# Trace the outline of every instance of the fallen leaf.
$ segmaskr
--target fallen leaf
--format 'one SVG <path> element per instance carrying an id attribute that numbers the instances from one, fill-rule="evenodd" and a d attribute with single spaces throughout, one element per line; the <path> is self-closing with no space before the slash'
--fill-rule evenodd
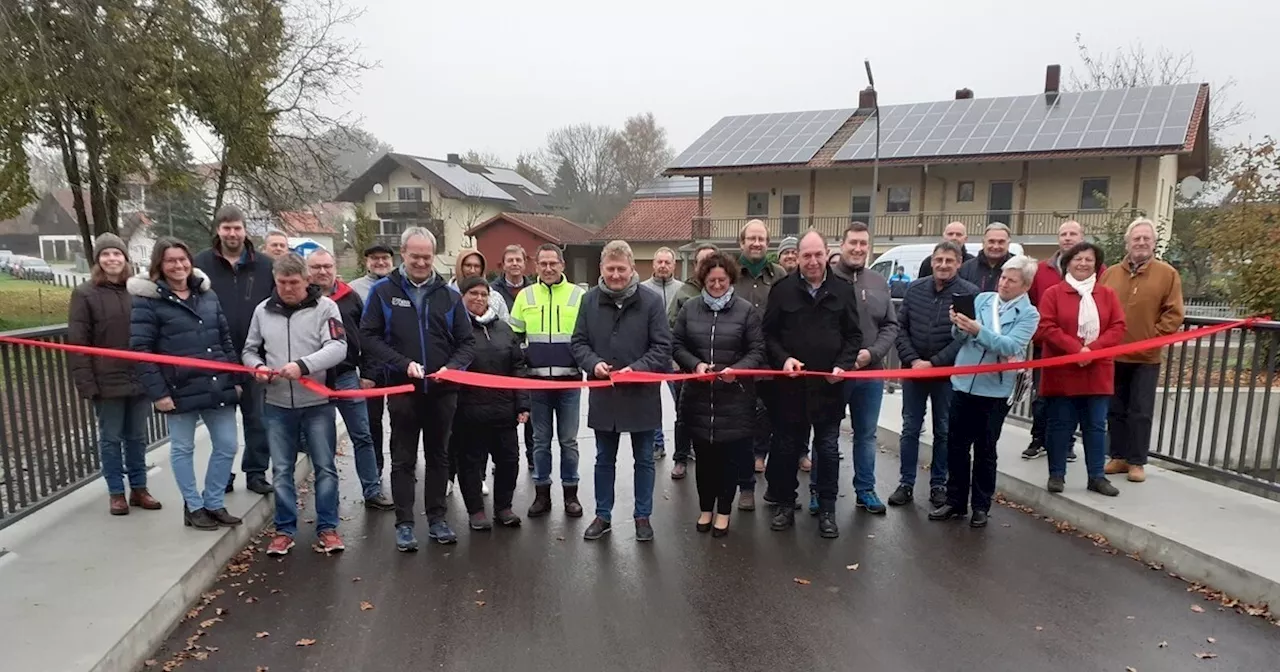
<path id="1" fill-rule="evenodd" d="M 556 537 L 557 541 L 565 541 L 565 537 L 561 536 L 558 536 Z"/>
<path id="2" fill-rule="evenodd" d="M 1198 652 L 1194 654 L 1198 659 L 1212 659 L 1217 658 L 1217 654 L 1212 652 Z"/>
<path id="3" fill-rule="evenodd" d="M 1190 608 L 1192 612 L 1198 613 L 1202 613 L 1205 611 L 1204 608 L 1198 605 L 1192 605 Z"/>
<path id="4" fill-rule="evenodd" d="M 281 592 L 281 589 L 271 589 L 270 592 L 270 594 L 277 594 Z"/>
<path id="5" fill-rule="evenodd" d="M 855 563 L 846 566 L 846 569 L 850 571 L 855 571 L 859 568 L 860 564 L 859 563 Z"/>
<path id="6" fill-rule="evenodd" d="M 257 666 L 256 671 L 257 672 L 269 672 L 269 667 L 265 666 Z"/>
<path id="7" fill-rule="evenodd" d="M 1216 643 L 1216 639 L 1213 637 L 1207 637 L 1207 642 L 1211 644 L 1212 644 Z"/>
<path id="8" fill-rule="evenodd" d="M 224 614 L 225 612 L 226 611 L 222 608 L 216 608 L 215 610 L 215 614 L 216 616 L 220 616 Z"/>
<path id="9" fill-rule="evenodd" d="M 145 661 L 144 662 L 144 666 L 149 667 L 155 666 L 159 662 L 155 659 L 149 659 Z"/>
<path id="10" fill-rule="evenodd" d="M 793 578 L 794 583 L 801 585 L 810 585 L 811 581 L 807 579 L 799 578 Z"/>
<path id="11" fill-rule="evenodd" d="M 374 609 L 374 605 L 367 601 L 362 601 L 360 604 L 360 611 L 366 611 Z"/>
<path id="12" fill-rule="evenodd" d="M 258 601 L 258 597 L 250 596 L 245 599 L 245 604 L 250 604 L 254 603 Z"/>
<path id="13" fill-rule="evenodd" d="M 1126 672 L 1138 672 L 1137 669 L 1131 666 L 1126 666 L 1125 671 Z"/>
<path id="14" fill-rule="evenodd" d="M 1159 649 L 1160 648 L 1167 648 L 1168 646 L 1168 642 L 1166 641 L 1162 641 L 1157 645 Z"/>
<path id="15" fill-rule="evenodd" d="M 1129 620 L 1135 620 L 1136 617 L 1134 616 L 1127 616 L 1126 619 Z"/>
<path id="16" fill-rule="evenodd" d="M 1034 627 L 1037 632 L 1040 632 L 1044 630 L 1044 627 L 1039 625 L 1038 625 Z"/>
<path id="17" fill-rule="evenodd" d="M 874 539 L 876 535 L 872 534 L 868 534 L 867 537 L 869 539 Z"/>
<path id="18" fill-rule="evenodd" d="M 312 645 L 316 643 L 315 639 L 304 638 L 299 640 L 294 644 L 299 647 L 307 647 Z"/>
<path id="19" fill-rule="evenodd" d="M 1001 526 L 1007 528 L 1011 527 L 1011 524 L 1009 523 L 1002 523 Z"/>
<path id="20" fill-rule="evenodd" d="M 268 637 L 270 633 L 266 631 L 262 631 L 255 634 L 255 638 L 260 639 Z"/>
<path id="21" fill-rule="evenodd" d="M 481 600 L 477 600 L 476 599 L 475 604 L 477 607 L 481 607 L 485 606 L 486 602 Z"/>
<path id="22" fill-rule="evenodd" d="M 484 593 L 484 589 L 478 589 L 477 591 L 476 589 L 476 594 L 480 594 Z"/>
<path id="23" fill-rule="evenodd" d="M 212 618 L 201 622 L 199 626 L 203 629 L 207 629 L 211 627 L 215 624 L 223 620 L 220 618 Z"/>
<path id="24" fill-rule="evenodd" d="M 358 582 L 362 580 L 361 577 L 357 576 L 355 577 L 353 577 L 352 582 Z"/>

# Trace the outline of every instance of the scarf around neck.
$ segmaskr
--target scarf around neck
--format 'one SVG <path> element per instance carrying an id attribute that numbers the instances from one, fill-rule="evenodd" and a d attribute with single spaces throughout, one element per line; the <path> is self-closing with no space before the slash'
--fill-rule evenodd
<path id="1" fill-rule="evenodd" d="M 622 290 L 616 291 L 609 288 L 605 282 L 603 276 L 598 280 L 598 287 L 602 294 L 614 301 L 619 303 L 633 296 L 639 287 L 639 275 L 633 271 L 630 279 L 628 283 Z"/>
<path id="2" fill-rule="evenodd" d="M 479 316 L 472 314 L 472 319 L 477 323 L 483 326 L 487 326 L 497 320 L 498 316 L 492 305 L 488 306 L 486 311 L 483 315 Z"/>
<path id="3" fill-rule="evenodd" d="M 1068 272 L 1063 278 L 1080 296 L 1080 303 L 1077 336 L 1082 340 L 1084 345 L 1087 346 L 1097 339 L 1100 333 L 1100 319 L 1096 303 L 1092 295 L 1097 279 L 1096 273 L 1085 280 L 1077 280 Z"/>
<path id="4" fill-rule="evenodd" d="M 751 261 L 744 255 L 740 255 L 740 265 L 753 277 L 758 277 L 763 273 L 764 269 L 768 266 L 769 262 L 767 256 L 757 261 Z"/>
<path id="5" fill-rule="evenodd" d="M 734 288 L 731 284 L 725 294 L 718 298 L 711 296 L 705 288 L 702 290 L 701 295 L 704 302 L 712 312 L 719 312 L 723 310 L 733 301 L 734 295 Z"/>

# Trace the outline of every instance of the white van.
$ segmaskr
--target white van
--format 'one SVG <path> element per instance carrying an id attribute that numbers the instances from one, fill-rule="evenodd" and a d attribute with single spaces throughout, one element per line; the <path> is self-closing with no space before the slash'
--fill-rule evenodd
<path id="1" fill-rule="evenodd" d="M 878 257 L 871 266 L 871 270 L 880 274 L 887 279 L 893 274 L 895 266 L 902 266 L 908 276 L 913 280 L 917 279 L 917 275 L 924 260 L 931 255 L 936 243 L 912 244 L 900 245 L 892 248 Z M 968 253 L 975 256 L 981 253 L 982 247 L 981 243 L 967 243 L 965 247 Z M 1023 247 L 1017 243 L 1010 243 L 1010 252 L 1015 255 L 1024 255 Z"/>

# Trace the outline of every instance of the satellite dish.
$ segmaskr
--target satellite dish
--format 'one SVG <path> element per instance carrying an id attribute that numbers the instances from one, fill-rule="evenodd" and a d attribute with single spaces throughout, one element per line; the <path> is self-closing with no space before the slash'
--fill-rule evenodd
<path id="1" fill-rule="evenodd" d="M 375 195 L 381 195 L 384 190 L 383 186 L 379 183 L 374 183 L 372 190 Z"/>
<path id="2" fill-rule="evenodd" d="M 1181 196 L 1186 199 L 1191 199 L 1198 195 L 1204 188 L 1204 182 L 1196 176 L 1192 175 L 1183 179 L 1179 185 L 1179 191 Z"/>

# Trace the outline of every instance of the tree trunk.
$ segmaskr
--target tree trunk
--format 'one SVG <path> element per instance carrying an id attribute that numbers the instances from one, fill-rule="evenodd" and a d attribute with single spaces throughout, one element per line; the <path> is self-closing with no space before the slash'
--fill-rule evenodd
<path id="1" fill-rule="evenodd" d="M 94 236 L 110 231 L 109 220 L 103 188 L 103 180 L 102 145 L 99 124 L 96 112 L 90 108 L 82 112 L 81 116 L 85 137 L 86 160 L 89 176 L 89 190 L 92 207 Z"/>
<path id="2" fill-rule="evenodd" d="M 216 191 L 213 208 L 213 216 L 210 220 L 217 216 L 217 213 L 222 207 L 227 186 L 229 170 L 226 161 L 227 153 L 225 147 L 220 158 Z"/>
<path id="3" fill-rule="evenodd" d="M 81 239 L 83 250 L 90 254 L 93 247 L 93 236 L 89 224 L 84 200 L 81 173 L 78 159 L 79 153 L 69 110 L 54 102 L 54 114 L 56 118 L 57 140 L 62 156 L 63 166 L 72 192 L 73 206 Z"/>
<path id="4" fill-rule="evenodd" d="M 118 235 L 120 230 L 119 225 L 120 221 L 119 214 L 119 197 L 122 181 L 120 175 L 114 169 L 108 171 L 106 182 L 106 192 L 105 196 L 106 202 L 107 220 L 110 232 Z"/>

